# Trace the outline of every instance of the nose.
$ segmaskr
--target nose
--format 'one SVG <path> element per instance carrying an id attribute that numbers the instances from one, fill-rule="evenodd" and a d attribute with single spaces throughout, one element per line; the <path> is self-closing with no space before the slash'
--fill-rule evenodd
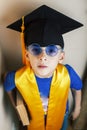
<path id="1" fill-rule="evenodd" d="M 40 56 L 40 58 L 39 56 L 40 61 L 46 61 L 47 59 L 45 51 L 43 51 Z"/>

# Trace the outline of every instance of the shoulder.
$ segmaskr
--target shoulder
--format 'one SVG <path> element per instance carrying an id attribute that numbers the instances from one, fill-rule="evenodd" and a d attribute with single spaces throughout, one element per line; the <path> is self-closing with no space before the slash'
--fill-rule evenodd
<path id="1" fill-rule="evenodd" d="M 17 72 L 21 71 L 19 72 L 23 73 L 27 67 L 25 66 L 24 66 L 15 71 L 11 71 L 6 73 L 4 77 L 4 89 L 7 91 L 13 90 L 16 86 L 15 85 L 15 79 Z M 19 74 L 19 76 L 20 76 L 20 75 Z"/>
<path id="2" fill-rule="evenodd" d="M 15 71 L 10 71 L 12 72 L 8 72 L 5 74 L 4 83 L 4 89 L 7 91 L 9 91 L 13 89 L 14 87 L 15 89 L 15 79 L 14 81 L 15 77 Z"/>
<path id="3" fill-rule="evenodd" d="M 71 65 L 66 64 L 65 66 L 67 69 L 70 76 L 71 84 L 71 86 L 70 87 L 74 89 L 79 90 L 82 88 L 82 81 L 80 77 L 77 73 L 73 68 L 74 67 L 69 66 Z"/>
<path id="4" fill-rule="evenodd" d="M 72 67 L 68 64 L 63 65 L 66 67 L 69 72 L 74 71 L 75 71 L 73 67 Z"/>
<path id="5" fill-rule="evenodd" d="M 27 68 L 29 71 L 29 67 L 28 66 L 24 66 L 20 68 L 16 71 L 15 76 L 16 74 L 18 78 L 19 77 L 26 72 Z"/>
<path id="6" fill-rule="evenodd" d="M 75 76 L 79 77 L 80 78 L 76 71 L 75 72 L 74 68 L 67 64 L 65 66 L 69 73 L 69 75 L 74 77 Z"/>

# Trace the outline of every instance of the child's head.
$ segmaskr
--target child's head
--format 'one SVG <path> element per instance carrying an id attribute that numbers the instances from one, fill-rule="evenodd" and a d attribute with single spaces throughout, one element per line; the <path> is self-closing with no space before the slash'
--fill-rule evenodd
<path id="1" fill-rule="evenodd" d="M 44 78 L 52 76 L 53 73 L 55 69 L 58 64 L 58 63 L 62 63 L 62 62 L 64 58 L 64 52 L 62 50 L 61 46 L 57 45 L 53 44 L 55 45 L 49 45 L 45 47 L 40 47 L 40 45 L 38 44 L 32 44 L 27 47 L 26 56 L 27 60 L 29 61 L 32 68 L 35 74 L 40 77 L 46 77 Z"/>
<path id="2" fill-rule="evenodd" d="M 24 38 L 26 49 L 27 47 L 26 56 L 27 60 L 29 61 L 36 75 L 38 75 L 41 77 L 51 76 L 58 63 L 62 63 L 62 61 L 64 58 L 64 53 L 62 50 L 64 47 L 64 42 L 62 34 L 66 33 L 75 29 L 82 26 L 82 24 L 72 19 L 57 11 L 47 6 L 43 5 L 32 12 L 26 16 L 24 18 L 24 21 L 22 21 L 23 19 L 21 19 L 10 25 L 7 27 L 17 31 L 21 32 L 21 25 L 25 24 L 24 25 L 25 27 L 24 34 Z M 35 54 L 36 52 L 36 56 Z"/>

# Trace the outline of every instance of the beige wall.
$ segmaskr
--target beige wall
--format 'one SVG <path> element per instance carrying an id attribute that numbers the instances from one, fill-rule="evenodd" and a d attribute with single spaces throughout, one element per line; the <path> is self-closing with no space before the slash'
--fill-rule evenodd
<path id="1" fill-rule="evenodd" d="M 0 48 L 0 56 L 2 51 L 3 55 L 1 57 L 3 58 L 1 59 L 0 57 L 0 72 L 4 73 L 4 69 L 3 65 L 5 65 L 5 70 L 12 70 L 20 67 L 22 63 L 21 62 L 21 51 L 20 46 L 21 48 L 20 39 L 20 34 L 17 32 L 7 29 L 6 26 L 18 19 L 23 15 L 24 15 L 41 5 L 44 4 L 45 4 L 52 7 L 65 14 L 79 21 L 84 24 L 84 27 L 81 28 L 71 32 L 64 35 L 65 43 L 65 49 L 66 55 L 64 63 L 67 63 L 73 66 L 80 76 L 82 77 L 87 59 L 87 47 L 86 43 L 87 41 L 86 37 L 87 29 L 86 31 L 87 23 L 86 24 L 87 16 L 87 5 L 86 0 L 43 0 L 0 0 Z M 7 114 L 6 112 L 6 108 L 4 108 L 3 101 L 4 96 L 3 85 L 0 85 L 0 130 L 13 130 L 16 128 L 14 123 L 12 119 L 12 113 L 10 117 L 9 114 L 10 113 L 11 113 L 12 109 L 10 107 L 11 111 Z"/>

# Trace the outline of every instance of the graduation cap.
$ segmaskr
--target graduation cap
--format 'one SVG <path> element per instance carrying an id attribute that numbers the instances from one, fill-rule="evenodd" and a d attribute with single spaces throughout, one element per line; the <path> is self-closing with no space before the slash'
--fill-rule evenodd
<path id="1" fill-rule="evenodd" d="M 24 17 L 24 19 L 22 19 L 22 18 L 8 26 L 7 27 L 17 31 L 22 32 L 24 31 L 24 38 L 25 46 L 27 46 L 33 43 L 37 43 L 41 46 L 43 47 L 48 45 L 51 44 L 60 45 L 63 49 L 64 45 L 64 41 L 62 36 L 63 34 L 78 28 L 84 25 L 79 22 L 53 9 L 45 5 L 43 5 L 41 6 L 29 14 Z M 24 29 L 23 27 L 21 31 L 21 26 L 24 25 Z"/>

